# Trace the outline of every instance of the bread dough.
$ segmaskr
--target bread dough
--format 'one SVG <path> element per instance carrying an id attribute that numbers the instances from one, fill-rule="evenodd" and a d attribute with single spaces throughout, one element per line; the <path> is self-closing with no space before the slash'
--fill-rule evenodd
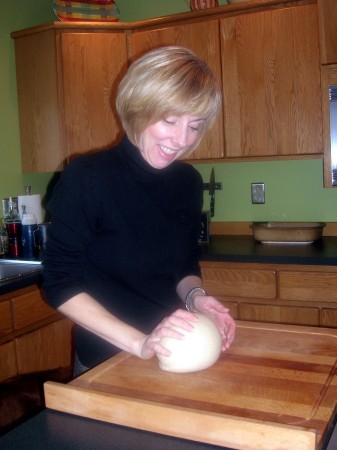
<path id="1" fill-rule="evenodd" d="M 181 373 L 199 371 L 207 368 L 214 364 L 218 359 L 221 353 L 222 341 L 221 335 L 219 329 L 211 319 L 205 315 L 197 313 L 193 313 L 199 318 L 198 322 L 193 323 L 194 329 L 190 332 L 177 327 L 172 327 L 185 335 L 184 339 L 180 340 L 164 336 L 161 340 L 161 344 L 173 353 L 169 356 L 157 355 L 159 362 L 159 367 L 165 371 Z"/>

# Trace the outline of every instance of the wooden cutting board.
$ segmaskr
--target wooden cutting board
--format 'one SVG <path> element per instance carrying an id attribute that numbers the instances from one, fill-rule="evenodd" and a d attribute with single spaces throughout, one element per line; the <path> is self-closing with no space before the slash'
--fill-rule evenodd
<path id="1" fill-rule="evenodd" d="M 337 399 L 337 330 L 296 326 L 238 322 L 235 342 L 213 367 L 203 371 L 186 374 L 175 374 L 162 371 L 158 366 L 157 359 L 143 360 L 123 352 L 77 378 L 65 385 L 48 381 L 44 388 L 47 407 L 60 411 L 145 430 L 242 450 L 319 450 L 327 436 L 335 411 Z"/>

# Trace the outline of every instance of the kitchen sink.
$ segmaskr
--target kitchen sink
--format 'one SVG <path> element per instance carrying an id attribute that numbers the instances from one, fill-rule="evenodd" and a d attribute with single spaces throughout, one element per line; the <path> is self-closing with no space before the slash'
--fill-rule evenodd
<path id="1" fill-rule="evenodd" d="M 0 260 L 0 283 L 6 281 L 17 278 L 23 277 L 29 275 L 33 273 L 42 271 L 41 261 L 14 260 Z"/>

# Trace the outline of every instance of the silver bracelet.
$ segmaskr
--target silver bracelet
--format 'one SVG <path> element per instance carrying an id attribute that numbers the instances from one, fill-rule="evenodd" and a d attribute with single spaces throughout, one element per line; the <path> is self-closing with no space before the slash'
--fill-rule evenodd
<path id="1" fill-rule="evenodd" d="M 203 295 L 207 295 L 206 294 L 205 290 L 200 287 L 194 287 L 188 292 L 185 298 L 185 305 L 187 310 L 192 312 L 192 306 L 193 294 L 198 291 Z"/>

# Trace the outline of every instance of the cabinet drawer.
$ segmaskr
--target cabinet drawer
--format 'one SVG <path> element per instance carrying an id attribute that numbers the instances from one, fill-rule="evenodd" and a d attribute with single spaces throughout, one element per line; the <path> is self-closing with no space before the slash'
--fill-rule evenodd
<path id="1" fill-rule="evenodd" d="M 0 348 L 0 382 L 12 377 L 17 374 L 17 368 L 15 352 L 14 345 L 12 341 L 1 345 Z"/>
<path id="2" fill-rule="evenodd" d="M 32 324 L 56 314 L 57 312 L 52 308 L 45 303 L 42 297 L 40 290 L 36 289 L 36 290 L 19 296 L 11 300 L 13 305 L 13 319 L 14 329 L 17 330 L 24 327 Z"/>
<path id="3" fill-rule="evenodd" d="M 9 301 L 5 301 L 0 303 L 0 336 L 8 333 L 12 331 L 13 327 L 12 326 L 11 312 L 10 307 L 10 303 Z"/>
<path id="4" fill-rule="evenodd" d="M 279 275 L 280 293 L 280 300 L 293 300 L 315 302 L 337 302 L 337 274 L 332 272 L 328 273 L 311 271 L 313 272 L 289 271 L 280 271 Z"/>
<path id="5" fill-rule="evenodd" d="M 19 374 L 50 370 L 71 366 L 72 350 L 72 339 L 71 341 L 72 325 L 68 319 L 61 319 L 46 326 L 15 339 L 16 350 L 17 354 L 17 361 Z"/>
<path id="6" fill-rule="evenodd" d="M 337 307 L 336 309 L 330 308 L 322 308 L 321 313 L 321 321 L 320 325 L 323 327 L 330 327 L 337 328 Z"/>
<path id="7" fill-rule="evenodd" d="M 262 322 L 268 322 L 314 326 L 319 326 L 320 320 L 320 315 L 319 308 L 283 306 L 255 304 L 245 304 L 241 303 L 239 307 L 239 316 L 240 320 L 244 320 Z"/>
<path id="8" fill-rule="evenodd" d="M 272 270 L 246 269 L 214 268 L 203 267 L 202 270 L 203 283 L 206 290 L 211 294 L 217 296 L 219 295 L 228 296 L 250 298 L 275 299 L 277 297 L 276 276 L 276 272 Z"/>

